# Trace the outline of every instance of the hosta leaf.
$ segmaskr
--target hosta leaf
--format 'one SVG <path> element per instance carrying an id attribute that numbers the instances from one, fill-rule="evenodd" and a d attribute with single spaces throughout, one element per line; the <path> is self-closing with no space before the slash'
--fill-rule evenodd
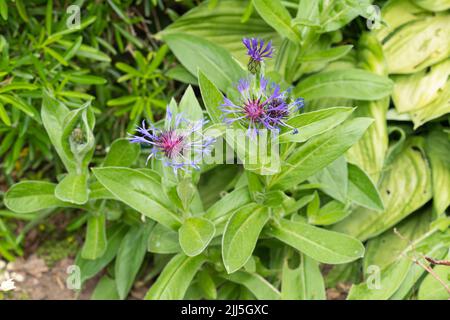
<path id="1" fill-rule="evenodd" d="M 356 285 L 352 286 L 348 295 L 347 300 L 387 300 L 399 287 L 405 278 L 412 263 L 412 261 L 408 258 L 403 258 L 379 273 L 379 278 L 380 280 L 379 287 L 371 287 L 371 285 L 376 285 L 369 282 L 369 281 Z"/>
<path id="2" fill-rule="evenodd" d="M 429 134 L 426 141 L 426 148 L 427 154 L 431 163 L 432 170 L 433 200 L 434 209 L 438 215 L 442 214 L 450 204 L 450 141 L 447 135 L 442 131 L 436 129 Z"/>
<path id="3" fill-rule="evenodd" d="M 41 181 L 23 181 L 12 186 L 5 194 L 4 203 L 6 207 L 15 212 L 20 213 L 25 213 L 38 211 L 44 209 L 58 207 L 64 207 L 71 206 L 71 203 L 66 203 L 55 197 L 55 191 L 56 185 L 52 183 Z"/>
<path id="4" fill-rule="evenodd" d="M 270 226 L 268 230 L 268 234 L 293 247 L 317 261 L 322 263 L 335 264 L 347 263 L 362 257 L 364 253 L 364 247 L 361 242 L 354 238 L 344 234 L 335 232 L 312 226 L 306 223 L 290 221 L 282 219 Z"/>
<path id="5" fill-rule="evenodd" d="M 193 257 L 188 257 L 183 254 L 175 255 L 166 266 L 163 271 L 147 293 L 145 297 L 146 300 L 179 300 L 183 298 L 193 278 L 201 266 L 205 262 L 205 258 L 201 255 Z"/>
<path id="6" fill-rule="evenodd" d="M 315 74 L 299 82 L 294 89 L 294 95 L 302 97 L 306 100 L 316 99 L 329 97 L 365 100 L 373 100 L 380 99 L 387 96 L 391 93 L 393 85 L 392 81 L 385 77 L 374 74 L 364 70 L 348 69 L 326 71 Z"/>
<path id="7" fill-rule="evenodd" d="M 192 35 L 171 33 L 163 36 L 163 38 L 167 43 L 172 51 L 178 59 L 193 75 L 197 75 L 197 71 L 200 70 L 220 89 L 225 92 L 234 83 L 244 76 L 244 71 L 235 60 L 234 61 L 229 52 L 213 43 L 198 37 Z"/>
<path id="8" fill-rule="evenodd" d="M 388 134 L 386 118 L 386 112 L 389 106 L 389 98 L 384 98 L 380 100 L 367 102 L 360 102 L 360 106 L 355 110 L 354 115 L 356 117 L 370 117 L 374 119 L 374 123 L 369 127 L 360 140 L 349 149 L 346 154 L 348 161 L 357 165 L 367 173 L 375 183 L 377 183 L 381 174 L 388 146 Z"/>
<path id="9" fill-rule="evenodd" d="M 429 167 L 422 148 L 423 141 L 418 137 L 408 140 L 386 169 L 380 181 L 378 189 L 381 195 L 384 205 L 385 210 L 379 212 L 361 207 L 354 210 L 350 216 L 332 227 L 334 230 L 352 235 L 362 240 L 375 236 L 388 229 L 407 216 L 419 208 L 431 199 L 431 175 Z"/>
<path id="10" fill-rule="evenodd" d="M 270 186 L 274 188 L 287 189 L 295 186 L 302 182 L 335 160 L 354 144 L 362 135 L 372 122 L 372 120 L 367 118 L 358 118 L 350 120 L 335 128 L 311 139 L 301 146 L 287 159 L 286 163 L 282 165 L 281 173 L 273 177 L 270 182 Z"/>
<path id="11" fill-rule="evenodd" d="M 388 65 L 389 73 L 398 73 L 403 74 L 416 72 L 426 68 L 448 57 L 450 52 L 450 43 L 448 40 L 448 35 L 450 31 L 450 26 L 448 22 L 449 16 L 444 14 L 444 15 L 433 16 L 418 20 L 412 21 L 405 27 L 401 28 L 386 40 L 383 45 L 384 54 Z"/>
<path id="12" fill-rule="evenodd" d="M 83 259 L 94 260 L 100 257 L 105 253 L 107 246 L 106 227 L 105 218 L 106 218 L 105 214 L 93 215 L 93 214 L 88 218 L 87 225 L 86 234 L 86 238 L 81 252 L 81 256 Z"/>
<path id="13" fill-rule="evenodd" d="M 261 207 L 256 204 L 249 204 L 241 209 L 237 210 L 227 223 L 223 236 L 222 243 L 222 254 L 225 267 L 228 273 L 232 273 L 242 267 L 248 260 L 251 256 L 256 245 L 260 233 L 269 218 L 269 211 L 265 208 Z"/>
<path id="14" fill-rule="evenodd" d="M 349 181 L 348 188 L 348 197 L 353 201 L 358 204 L 367 208 L 372 209 L 379 211 L 384 209 L 383 203 L 380 195 L 375 185 L 363 170 L 362 170 L 357 166 L 349 163 L 348 166 Z"/>
<path id="15" fill-rule="evenodd" d="M 419 289 L 418 296 L 418 300 L 448 300 L 450 293 L 449 295 L 448 289 L 445 288 L 442 283 L 437 280 L 433 275 L 429 274 L 425 278 L 421 285 Z M 434 272 L 448 287 L 450 276 L 450 267 L 443 265 L 433 267 Z M 450 258 L 450 251 L 446 258 L 447 262 Z"/>
<path id="16" fill-rule="evenodd" d="M 414 124 L 414 129 L 418 128 L 425 123 L 429 121 L 437 118 L 450 112 L 450 81 L 448 81 L 443 89 L 432 102 L 417 110 L 410 112 L 411 118 Z"/>
<path id="17" fill-rule="evenodd" d="M 181 223 L 181 219 L 171 210 L 172 205 L 163 191 L 160 183 L 144 173 L 134 169 L 114 167 L 105 167 L 101 168 L 96 168 L 92 169 L 98 181 L 116 197 L 129 206 L 152 219 L 166 226 L 175 230 Z"/>
<path id="18" fill-rule="evenodd" d="M 179 230 L 179 239 L 180 245 L 186 255 L 191 256 L 195 256 L 201 253 L 208 245 L 211 240 L 214 236 L 215 232 L 215 228 L 213 223 L 205 218 L 197 217 L 192 217 L 185 220 Z"/>
<path id="19" fill-rule="evenodd" d="M 223 275 L 224 278 L 228 280 L 242 285 L 251 291 L 258 300 L 280 300 L 280 292 L 271 284 L 268 281 L 258 274 L 244 271 L 238 271 L 231 274 Z"/>
<path id="20" fill-rule="evenodd" d="M 434 65 L 428 70 L 423 70 L 411 75 L 400 75 L 394 77 L 394 89 L 392 95 L 396 110 L 400 113 L 408 112 L 419 109 L 430 103 L 437 98 L 440 92 L 444 90 L 446 85 L 447 80 L 450 74 L 450 58 Z"/>

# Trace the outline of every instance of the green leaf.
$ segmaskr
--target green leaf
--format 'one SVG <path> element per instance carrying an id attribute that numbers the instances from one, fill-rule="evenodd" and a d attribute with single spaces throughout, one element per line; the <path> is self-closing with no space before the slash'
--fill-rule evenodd
<path id="1" fill-rule="evenodd" d="M 175 255 L 166 266 L 163 271 L 147 293 L 145 297 L 146 300 L 182 300 L 192 280 L 197 272 L 205 261 L 205 258 L 201 255 L 193 257 L 188 257 L 183 254 Z"/>
<path id="2" fill-rule="evenodd" d="M 319 51 L 305 54 L 298 59 L 302 62 L 312 62 L 310 61 L 317 62 L 317 61 L 324 62 L 330 62 L 338 59 L 348 54 L 353 47 L 353 45 L 344 45 L 342 46 L 335 47 L 328 49 Z"/>
<path id="3" fill-rule="evenodd" d="M 420 286 L 418 293 L 418 300 L 448 300 L 449 296 L 449 293 L 445 287 L 432 275 L 428 274 L 425 278 Z M 433 272 L 445 283 L 449 286 L 450 272 L 450 267 L 443 265 L 438 265 L 433 268 Z M 447 262 L 450 258 L 450 252 L 446 258 Z"/>
<path id="4" fill-rule="evenodd" d="M 160 183 L 156 181 L 147 175 L 137 170 L 127 168 L 111 167 L 104 167 L 102 168 L 93 168 L 92 170 L 98 181 L 116 197 L 123 202 L 139 212 L 160 223 L 169 228 L 177 230 L 181 223 L 181 219 L 172 210 L 172 205 L 164 192 Z"/>
<path id="5" fill-rule="evenodd" d="M 324 133 L 311 139 L 301 146 L 287 159 L 286 163 L 282 165 L 281 172 L 272 178 L 269 185 L 273 188 L 288 189 L 297 185 L 305 180 L 338 158 L 359 139 L 372 122 L 372 120 L 367 118 L 357 118 L 348 121 L 334 129 Z"/>
<path id="6" fill-rule="evenodd" d="M 203 119 L 203 112 L 198 102 L 194 92 L 191 86 L 188 86 L 188 87 L 183 95 L 181 100 L 179 104 L 179 112 L 183 114 L 184 118 L 193 121 L 198 121 L 202 119 Z"/>
<path id="7" fill-rule="evenodd" d="M 85 259 L 94 260 L 102 256 L 105 252 L 107 247 L 106 228 L 106 214 L 99 214 L 97 215 L 91 214 L 87 222 L 86 237 L 81 253 L 81 257 Z"/>
<path id="8" fill-rule="evenodd" d="M 285 8 L 280 0 L 253 0 L 253 4 L 255 8 L 261 17 L 282 36 L 285 36 L 295 43 L 300 43 L 300 35 L 298 30 L 291 26 L 291 17 L 288 10 Z"/>
<path id="9" fill-rule="evenodd" d="M 66 207 L 71 205 L 62 201 L 55 197 L 55 191 L 56 185 L 52 183 L 41 181 L 24 181 L 13 185 L 5 194 L 4 203 L 6 207 L 15 212 L 20 213 L 25 213 L 34 212 L 45 209 L 57 207 Z"/>
<path id="10" fill-rule="evenodd" d="M 68 171 L 74 171 L 76 166 L 75 162 L 73 160 L 64 150 L 62 144 L 62 134 L 66 123 L 65 122 L 66 116 L 70 113 L 67 107 L 53 97 L 52 97 L 44 90 L 43 99 L 41 113 L 42 121 L 45 128 L 49 136 L 51 142 L 65 166 Z"/>
<path id="11" fill-rule="evenodd" d="M 206 40 L 191 35 L 171 33 L 163 36 L 163 38 L 167 43 L 171 50 L 182 64 L 195 76 L 200 69 L 221 91 L 226 92 L 230 86 L 241 78 L 245 76 L 244 70 L 239 65 L 226 50 Z"/>
<path id="12" fill-rule="evenodd" d="M 382 172 L 383 167 L 388 146 L 388 131 L 386 117 L 386 113 L 389 107 L 389 98 L 388 97 L 375 101 L 361 102 L 359 107 L 355 110 L 354 115 L 356 117 L 370 117 L 374 119 L 374 123 L 370 126 L 361 139 L 347 151 L 346 156 L 347 160 L 357 165 L 369 175 L 374 183 L 377 183 Z"/>
<path id="13" fill-rule="evenodd" d="M 82 259 L 80 252 L 77 256 L 75 263 L 80 269 L 81 281 L 83 283 L 88 279 L 92 278 L 112 261 L 116 255 L 120 244 L 128 229 L 128 227 L 124 224 L 118 224 L 112 226 L 108 228 L 107 233 L 107 245 L 106 250 L 102 256 L 97 259 L 93 260 Z"/>
<path id="14" fill-rule="evenodd" d="M 0 15 L 3 19 L 3 20 L 7 21 L 8 19 L 8 6 L 6 2 L 6 0 L 0 0 Z"/>
<path id="15" fill-rule="evenodd" d="M 260 275 L 256 273 L 252 273 L 244 271 L 238 271 L 231 274 L 226 275 L 222 275 L 225 279 L 242 285 L 251 291 L 255 295 L 256 299 L 261 300 L 279 300 L 281 296 L 279 291 L 270 283 Z"/>
<path id="16" fill-rule="evenodd" d="M 283 263 L 281 281 L 281 296 L 283 300 L 326 300 L 325 286 L 323 277 L 320 270 L 319 265 L 316 261 L 305 255 L 300 255 L 301 261 L 299 266 L 296 268 L 291 268 L 289 265 L 289 260 L 286 258 Z"/>
<path id="17" fill-rule="evenodd" d="M 282 219 L 270 226 L 268 230 L 268 234 L 293 247 L 305 254 L 321 263 L 334 264 L 348 263 L 362 257 L 364 253 L 364 247 L 361 242 L 354 238 L 344 234 L 331 231 L 312 226 L 302 222 L 296 222 Z"/>
<path id="18" fill-rule="evenodd" d="M 197 278 L 198 281 L 196 282 L 198 286 L 199 286 L 206 298 L 212 300 L 216 300 L 217 298 L 217 292 L 216 285 L 213 279 L 207 270 L 203 270 L 198 273 Z"/>
<path id="19" fill-rule="evenodd" d="M 136 161 L 139 156 L 140 148 L 139 144 L 131 143 L 128 139 L 122 138 L 123 139 L 118 139 L 114 141 L 111 145 L 109 150 L 103 162 L 103 166 L 108 167 L 106 166 L 111 166 L 126 167 L 131 166 Z"/>
<path id="20" fill-rule="evenodd" d="M 294 95 L 302 97 L 306 100 L 316 99 L 330 97 L 363 100 L 376 100 L 387 96 L 391 93 L 393 86 L 393 82 L 386 77 L 377 75 L 367 71 L 356 69 L 341 69 L 337 70 L 327 71 L 315 74 L 299 82 L 294 89 Z"/>
<path id="21" fill-rule="evenodd" d="M 332 129 L 343 122 L 350 116 L 354 109 L 346 107 L 335 107 L 304 113 L 293 117 L 287 120 L 287 124 L 298 129 L 298 133 L 294 134 L 291 131 L 280 134 L 280 142 L 288 141 L 301 142 L 306 141 L 312 137 Z"/>
<path id="22" fill-rule="evenodd" d="M 236 211 L 227 223 L 223 236 L 222 243 L 222 254 L 225 267 L 228 273 L 232 273 L 241 268 L 248 260 L 251 256 L 256 245 L 260 233 L 269 218 L 269 212 L 267 209 L 256 204 L 250 204 Z"/>
<path id="23" fill-rule="evenodd" d="M 155 224 L 152 223 L 144 225 L 131 228 L 123 239 L 118 250 L 116 260 L 114 271 L 117 289 L 120 299 L 125 299 L 127 296 L 134 282 L 145 256 L 147 249 L 147 240 L 154 225 Z"/>
<path id="24" fill-rule="evenodd" d="M 11 126 L 11 121 L 3 105 L 3 104 L 0 103 L 0 118 L 7 126 Z"/>
<path id="25" fill-rule="evenodd" d="M 427 154 L 431 163 L 432 172 L 433 201 L 433 205 L 437 215 L 443 214 L 450 203 L 450 141 L 447 134 L 440 130 L 434 130 L 427 136 L 426 147 Z"/>
<path id="26" fill-rule="evenodd" d="M 63 179 L 56 187 L 55 192 L 55 196 L 59 199 L 63 201 L 72 203 L 80 205 L 85 204 L 88 200 L 88 188 L 87 183 L 88 175 L 84 174 L 68 173 Z"/>
<path id="27" fill-rule="evenodd" d="M 348 197 L 356 203 L 367 208 L 375 210 L 380 211 L 384 210 L 383 202 L 379 193 L 376 187 L 368 175 L 362 170 L 357 166 L 350 163 L 348 165 L 348 176 L 349 180 L 348 191 Z"/>
<path id="28" fill-rule="evenodd" d="M 316 183 L 321 185 L 321 190 L 335 199 L 343 203 L 345 203 L 347 199 L 348 181 L 348 176 L 347 163 L 344 157 L 341 156 L 330 164 L 324 168 L 308 179 L 312 183 Z"/>
<path id="29" fill-rule="evenodd" d="M 109 276 L 105 275 L 98 282 L 90 298 L 92 300 L 118 300 L 120 299 L 118 294 L 115 280 L 110 278 Z"/>
<path id="30" fill-rule="evenodd" d="M 209 243 L 212 239 L 215 233 L 215 228 L 213 223 L 208 220 L 204 218 L 198 217 L 192 217 L 185 220 L 183 224 L 179 230 L 179 239 L 180 245 L 186 255 L 190 256 L 194 256 L 198 255 L 203 252 Z"/>
<path id="31" fill-rule="evenodd" d="M 387 300 L 399 287 L 405 278 L 412 263 L 412 261 L 408 258 L 403 258 L 379 273 L 380 287 L 377 288 L 370 285 L 377 285 L 373 284 L 369 281 L 364 282 L 360 284 L 352 286 L 346 300 Z M 371 275 L 375 277 L 378 275 Z"/>
<path id="32" fill-rule="evenodd" d="M 423 150 L 423 139 L 420 137 L 413 137 L 406 141 L 404 145 L 399 150 L 387 167 L 379 183 L 378 188 L 385 209 L 382 211 L 377 211 L 361 207 L 356 208 L 347 218 L 332 226 L 333 230 L 346 233 L 356 237 L 361 240 L 365 240 L 379 234 L 388 229 L 419 208 L 431 199 L 431 176 L 430 169 Z"/>
<path id="33" fill-rule="evenodd" d="M 318 211 L 315 215 L 308 216 L 308 222 L 315 225 L 330 225 L 335 223 L 341 220 L 347 216 L 350 212 L 343 203 L 333 200 L 327 203 L 322 207 Z"/>
<path id="34" fill-rule="evenodd" d="M 153 229 L 148 239 L 148 251 L 154 253 L 165 254 L 180 253 L 182 250 L 179 243 L 179 237 L 177 232 L 171 229 L 167 228 L 160 224 L 157 224 Z"/>
<path id="35" fill-rule="evenodd" d="M 207 111 L 211 119 L 215 123 L 222 123 L 221 117 L 222 113 L 219 108 L 223 103 L 224 98 L 221 92 L 217 88 L 204 74 L 204 73 L 199 70 L 198 73 L 198 80 L 202 98 Z"/>
<path id="36" fill-rule="evenodd" d="M 248 64 L 248 57 L 242 43 L 242 38 L 247 37 L 249 38 L 254 37 L 265 39 L 266 41 L 273 40 L 274 47 L 278 48 L 281 44 L 281 39 L 278 33 L 273 29 L 257 14 L 252 14 L 244 24 L 241 20 L 248 7 L 253 7 L 251 1 L 233 0 L 226 1 L 218 1 L 217 5 L 212 10 L 209 5 L 213 2 L 202 2 L 171 24 L 158 35 L 164 35 L 173 33 L 193 35 L 202 38 L 218 45 L 225 49 L 243 65 Z M 266 61 L 269 66 L 273 65 L 270 59 Z"/>
<path id="37" fill-rule="evenodd" d="M 389 37 L 383 41 L 383 49 L 389 71 L 389 73 L 403 74 L 408 73 L 413 73 L 424 69 L 448 57 L 450 50 L 450 43 L 447 37 L 450 31 L 450 27 L 448 23 L 448 15 L 443 14 L 414 20 L 408 23 L 407 27 L 400 28 Z"/>

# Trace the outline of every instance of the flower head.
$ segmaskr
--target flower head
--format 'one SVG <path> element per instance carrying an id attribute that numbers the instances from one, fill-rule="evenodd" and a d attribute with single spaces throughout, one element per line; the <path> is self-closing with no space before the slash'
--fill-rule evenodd
<path id="1" fill-rule="evenodd" d="M 180 113 L 174 117 L 169 107 L 167 107 L 166 129 L 158 129 L 150 123 L 148 129 L 143 120 L 142 126 L 137 128 L 137 134 L 131 137 L 130 141 L 133 143 L 140 143 L 151 146 L 151 150 L 149 155 L 147 161 L 152 157 L 158 160 L 162 160 L 166 166 L 171 166 L 174 170 L 181 169 L 187 171 L 192 168 L 199 169 L 199 164 L 203 155 L 209 152 L 214 139 L 209 137 L 205 137 L 201 132 L 201 130 L 206 121 L 202 120 L 192 122 L 184 119 Z"/>
<path id="2" fill-rule="evenodd" d="M 262 61 L 267 58 L 272 58 L 273 50 L 272 41 L 265 43 L 263 39 L 251 38 L 243 38 L 242 42 L 246 46 L 247 50 L 247 54 L 250 58 L 249 60 L 248 67 L 249 71 L 254 74 L 260 70 L 260 66 Z"/>
<path id="3" fill-rule="evenodd" d="M 260 129 L 264 128 L 272 130 L 279 130 L 283 127 L 287 127 L 293 130 L 294 134 L 298 131 L 286 123 L 286 120 L 294 113 L 303 107 L 303 98 L 292 100 L 290 97 L 290 90 L 282 91 L 278 85 L 274 83 L 269 84 L 266 78 L 262 77 L 253 81 L 246 79 L 241 79 L 237 85 L 237 89 L 240 94 L 240 101 L 236 104 L 227 97 L 224 98 L 224 102 L 221 106 L 224 116 L 225 123 L 230 124 L 238 122 L 248 127 L 248 136 L 253 137 Z"/>
<path id="4" fill-rule="evenodd" d="M 247 54 L 252 60 L 260 62 L 264 60 L 262 59 L 268 58 L 272 58 L 273 51 L 272 42 L 273 41 L 270 41 L 265 44 L 264 40 L 263 39 L 251 38 L 243 38 L 242 42 L 247 48 Z"/>

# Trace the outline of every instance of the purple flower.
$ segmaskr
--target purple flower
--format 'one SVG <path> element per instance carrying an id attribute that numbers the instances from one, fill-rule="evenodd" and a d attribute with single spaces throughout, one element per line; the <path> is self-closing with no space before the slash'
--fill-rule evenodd
<path id="1" fill-rule="evenodd" d="M 247 135 L 253 137 L 257 134 L 259 129 L 280 130 L 282 126 L 292 129 L 294 134 L 299 131 L 285 122 L 289 117 L 303 107 L 303 98 L 293 100 L 289 97 L 290 91 L 282 91 L 278 85 L 274 83 L 269 84 L 268 80 L 264 77 L 260 77 L 258 82 L 256 77 L 252 82 L 247 79 L 241 79 L 237 85 L 237 89 L 240 94 L 240 101 L 236 104 L 227 97 L 224 98 L 224 103 L 220 106 L 223 113 L 224 122 L 229 125 L 237 121 L 248 128 Z"/>
<path id="2" fill-rule="evenodd" d="M 142 122 L 142 126 L 136 129 L 137 134 L 130 138 L 130 142 L 148 145 L 152 148 L 146 162 L 152 158 L 163 161 L 165 165 L 173 168 L 175 172 L 179 169 L 187 171 L 192 168 L 199 170 L 199 165 L 203 155 L 210 152 L 210 148 L 215 140 L 210 137 L 206 137 L 200 132 L 206 121 L 202 120 L 193 122 L 183 118 L 181 114 L 178 114 L 174 117 L 169 107 L 167 107 L 166 129 L 159 129 L 150 124 L 148 128 L 145 125 L 145 121 Z"/>
<path id="3" fill-rule="evenodd" d="M 273 41 L 270 41 L 264 45 L 265 44 L 263 39 L 251 38 L 243 38 L 242 42 L 247 48 L 248 49 L 247 54 L 250 58 L 252 60 L 260 62 L 264 60 L 262 59 L 268 58 L 272 58 L 273 51 L 272 42 Z"/>

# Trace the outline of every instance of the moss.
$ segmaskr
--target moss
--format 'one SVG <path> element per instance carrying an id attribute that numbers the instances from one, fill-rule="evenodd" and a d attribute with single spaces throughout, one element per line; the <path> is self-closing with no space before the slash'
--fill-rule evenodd
<path id="1" fill-rule="evenodd" d="M 45 242 L 39 247 L 37 251 L 37 255 L 44 260 L 49 267 L 53 267 L 57 262 L 63 259 L 68 257 L 75 256 L 79 246 L 77 241 L 72 235 L 62 240 L 50 240 Z"/>

